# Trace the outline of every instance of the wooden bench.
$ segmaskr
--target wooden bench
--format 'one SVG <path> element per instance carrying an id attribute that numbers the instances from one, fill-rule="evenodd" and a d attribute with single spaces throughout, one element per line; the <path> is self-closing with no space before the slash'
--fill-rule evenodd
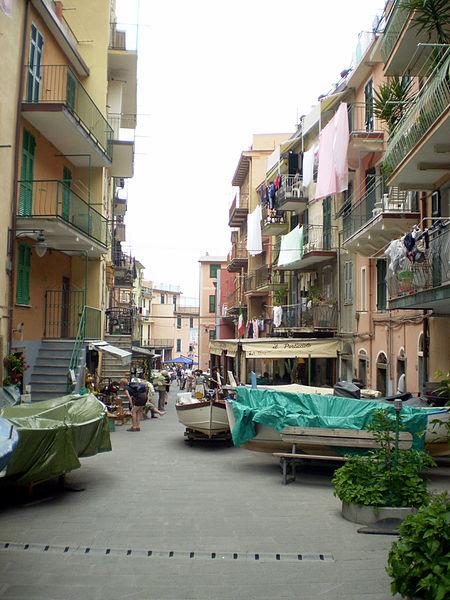
<path id="1" fill-rule="evenodd" d="M 292 444 L 291 452 L 277 452 L 272 455 L 279 458 L 282 466 L 283 481 L 284 485 L 295 480 L 296 473 L 295 469 L 297 461 L 310 460 L 345 462 L 347 458 L 343 456 L 321 453 L 320 448 L 342 447 L 344 448 L 373 449 L 378 447 L 374 433 L 366 430 L 340 429 L 293 427 L 287 427 L 282 430 L 281 438 L 283 442 L 287 442 Z M 412 445 L 412 434 L 407 432 L 399 432 L 399 448 L 408 450 Z M 312 447 L 317 447 L 319 451 L 317 454 L 299 453 L 296 450 L 297 445 Z M 287 474 L 290 467 L 290 475 Z"/>

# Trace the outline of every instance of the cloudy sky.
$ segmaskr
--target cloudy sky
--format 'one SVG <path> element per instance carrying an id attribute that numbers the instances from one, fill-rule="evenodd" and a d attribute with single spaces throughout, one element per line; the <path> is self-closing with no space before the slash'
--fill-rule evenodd
<path id="1" fill-rule="evenodd" d="M 118 22 L 130 24 L 138 23 L 138 119 L 134 178 L 128 182 L 127 247 L 146 268 L 146 279 L 180 286 L 186 296 L 198 296 L 198 258 L 206 253 L 224 256 L 230 251 L 230 230 L 228 226 L 228 211 L 233 198 L 232 178 L 241 153 L 251 145 L 253 133 L 294 132 L 298 117 L 309 112 L 319 95 L 327 93 L 338 80 L 340 72 L 349 67 L 361 31 L 371 30 L 375 16 L 382 14 L 384 0 L 316 0 L 312 2 L 305 0 L 230 0 L 223 2 L 216 0 L 117 0 Z M 133 28 L 128 27 L 131 40 Z"/>

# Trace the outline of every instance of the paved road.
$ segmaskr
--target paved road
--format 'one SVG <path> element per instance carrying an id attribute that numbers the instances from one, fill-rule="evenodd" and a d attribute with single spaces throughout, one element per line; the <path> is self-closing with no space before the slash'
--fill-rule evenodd
<path id="1" fill-rule="evenodd" d="M 187 446 L 183 439 L 183 428 L 177 421 L 174 406 L 177 389 L 175 383 L 169 397 L 168 413 L 161 418 L 144 422 L 140 433 L 128 433 L 125 427 L 118 427 L 112 435 L 113 451 L 82 460 L 82 468 L 68 475 L 68 484 L 86 489 L 79 492 L 64 492 L 45 502 L 26 507 L 8 504 L 0 509 L 0 599 L 35 600 L 197 599 L 206 600 L 271 600 L 275 599 L 316 600 L 389 600 L 389 581 L 384 569 L 388 550 L 394 537 L 357 534 L 358 526 L 343 519 L 340 514 L 340 502 L 333 496 L 329 470 L 322 467 L 307 470 L 292 484 L 283 487 L 278 463 L 271 455 L 252 452 L 218 443 Z M 448 477 L 435 480 L 437 488 L 448 486 Z"/>

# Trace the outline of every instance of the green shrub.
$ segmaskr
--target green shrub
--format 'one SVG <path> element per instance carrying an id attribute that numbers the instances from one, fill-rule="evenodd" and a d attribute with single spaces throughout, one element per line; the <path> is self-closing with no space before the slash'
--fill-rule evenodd
<path id="1" fill-rule="evenodd" d="M 419 596 L 425 600 L 448 600 L 450 595 L 450 499 L 447 492 L 435 497 L 430 504 L 419 509 L 417 514 L 407 517 L 399 528 L 400 534 L 398 540 L 392 544 L 388 557 L 387 573 L 393 580 L 391 584 L 392 595 L 398 593 L 403 597 Z"/>

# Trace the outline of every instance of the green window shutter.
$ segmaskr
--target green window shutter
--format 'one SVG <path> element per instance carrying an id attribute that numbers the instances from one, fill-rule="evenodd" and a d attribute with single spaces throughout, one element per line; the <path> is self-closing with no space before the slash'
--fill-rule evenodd
<path id="1" fill-rule="evenodd" d="M 18 249 L 17 278 L 16 283 L 16 304 L 29 304 L 30 297 L 29 293 L 30 283 L 31 248 L 31 247 L 25 244 L 19 244 Z"/>
<path id="2" fill-rule="evenodd" d="M 216 306 L 215 299 L 215 295 L 210 295 L 209 298 L 209 312 L 214 314 Z"/>
<path id="3" fill-rule="evenodd" d="M 177 352 L 181 352 L 181 339 L 177 339 L 176 342 L 176 350 Z"/>
<path id="4" fill-rule="evenodd" d="M 352 262 L 347 260 L 344 264 L 344 302 L 352 302 L 353 298 L 352 297 Z"/>
<path id="5" fill-rule="evenodd" d="M 385 259 L 379 259 L 376 266 L 377 268 L 377 310 L 386 310 L 387 306 L 387 286 L 386 282 L 387 268 L 387 264 Z"/>
<path id="6" fill-rule="evenodd" d="M 210 264 L 210 278 L 217 278 L 217 273 L 220 269 L 220 265 L 216 264 Z"/>
<path id="7" fill-rule="evenodd" d="M 209 330 L 209 340 L 211 341 L 216 339 L 216 331 L 214 330 Z"/>

